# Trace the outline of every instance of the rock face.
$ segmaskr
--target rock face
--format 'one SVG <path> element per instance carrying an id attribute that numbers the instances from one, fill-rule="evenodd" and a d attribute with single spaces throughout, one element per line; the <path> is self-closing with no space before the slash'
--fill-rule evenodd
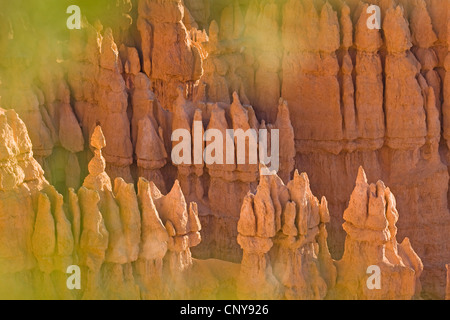
<path id="1" fill-rule="evenodd" d="M 45 177 L 59 188 L 72 187 L 77 189 L 80 185 L 80 165 L 76 154 L 84 150 L 84 139 L 77 119 L 71 105 L 71 91 L 66 79 L 66 70 L 61 62 L 62 55 L 61 48 L 51 39 L 52 35 L 44 28 L 33 28 L 34 24 L 41 25 L 41 21 L 34 21 L 23 11 L 12 6 L 7 8 L 9 13 L 2 13 L 0 31 L 1 44 L 0 54 L 2 58 L 0 69 L 0 105 L 5 109 L 14 109 L 29 129 L 29 134 L 33 147 L 34 157 L 45 170 Z M 35 12 L 37 16 L 43 11 L 45 6 L 36 5 Z M 61 164 L 71 162 L 71 174 L 66 174 L 66 167 Z"/>
<path id="2" fill-rule="evenodd" d="M 260 0 L 245 4 L 236 2 L 217 5 L 217 12 L 211 11 L 209 51 L 213 53 L 205 60 L 205 73 L 201 80 L 206 83 L 208 98 L 228 102 L 232 91 L 237 91 L 253 106 L 257 117 L 274 120 L 276 112 L 269 96 L 277 92 L 287 101 L 295 136 L 296 154 L 296 167 L 309 173 L 314 193 L 327 196 L 332 219 L 329 228 L 330 250 L 334 258 L 340 258 L 344 252 L 345 234 L 342 229 L 342 213 L 347 206 L 358 166 L 363 165 L 371 179 L 383 179 L 397 195 L 398 207 L 407 216 L 398 223 L 399 235 L 410 237 L 411 242 L 424 262 L 423 284 L 430 297 L 443 297 L 445 289 L 442 280 L 445 276 L 444 264 L 449 260 L 447 253 L 439 249 L 446 240 L 441 235 L 448 233 L 450 226 L 447 191 L 448 185 L 447 107 L 448 21 L 449 1 L 436 0 L 410 1 L 371 1 L 381 8 L 381 30 L 367 28 L 367 21 L 372 14 L 367 12 L 369 4 L 356 1 L 306 1 L 294 0 L 278 2 Z M 244 16 L 244 22 L 240 28 L 240 16 Z M 425 218 L 422 212 L 431 212 Z"/>
<path id="3" fill-rule="evenodd" d="M 18 296 L 96 298 L 131 298 L 192 297 L 199 287 L 202 297 L 241 297 L 318 298 L 418 298 L 420 273 L 423 298 L 445 298 L 445 264 L 450 261 L 448 234 L 450 230 L 449 200 L 450 96 L 450 5 L 448 0 L 374 0 L 369 3 L 352 0 L 232 0 L 157 0 L 81 1 L 82 30 L 66 30 L 66 5 L 59 0 L 49 0 L 24 8 L 19 1 L 3 5 L 0 17 L 0 116 L 2 132 L 0 198 L 5 217 L 0 234 L 0 283 L 33 283 L 34 291 L 18 284 L 14 294 Z M 279 129 L 279 177 L 260 177 L 258 164 L 175 164 L 170 156 L 177 145 L 171 138 L 175 129 L 197 132 L 255 129 L 258 134 L 267 128 L 268 140 Z M 320 212 L 313 194 L 326 196 L 330 217 L 326 232 L 323 220 L 308 222 L 306 231 L 297 225 L 302 204 Z M 260 201 L 278 210 L 279 202 L 286 206 L 288 227 L 270 219 L 252 229 L 253 218 L 264 213 Z M 378 265 L 389 278 L 382 278 L 382 292 L 361 290 L 369 262 Z M 82 266 L 82 292 L 67 292 L 64 274 L 69 263 Z M 384 180 L 390 189 L 379 183 L 372 187 L 358 180 L 359 196 L 352 192 L 358 167 L 363 166 L 370 180 Z M 378 5 L 381 10 L 380 30 L 367 28 L 369 4 Z M 258 292 L 241 282 L 235 289 L 241 260 L 241 279 L 252 273 Z M 309 185 L 294 199 L 288 185 Z M 391 190 L 402 218 L 396 223 Z M 380 220 L 360 222 L 361 216 L 371 213 Z M 204 140 L 196 147 L 202 152 L 214 142 Z M 380 213 L 383 206 L 391 211 L 384 221 Z M 410 246 L 409 242 L 423 262 L 423 272 Z M 347 269 L 354 262 L 359 271 L 352 275 Z M 397 245 L 396 236 L 411 239 Z M 291 174 L 296 168 L 310 177 Z M 204 286 L 195 274 L 205 274 Z M 369 208 L 355 206 L 368 200 Z"/>

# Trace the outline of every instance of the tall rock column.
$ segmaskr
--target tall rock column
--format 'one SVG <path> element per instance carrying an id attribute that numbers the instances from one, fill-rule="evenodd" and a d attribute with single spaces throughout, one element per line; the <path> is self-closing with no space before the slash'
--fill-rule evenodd
<path id="1" fill-rule="evenodd" d="M 83 186 L 78 191 L 78 200 L 81 216 L 81 231 L 78 250 L 79 262 L 83 268 L 82 271 L 85 286 L 83 294 L 83 299 L 100 299 L 104 298 L 104 293 L 99 290 L 101 286 L 101 269 L 107 255 L 108 244 L 110 240 L 110 233 L 106 228 L 104 216 L 100 210 L 102 197 L 103 193 L 111 192 L 111 180 L 105 171 L 106 163 L 101 151 L 106 145 L 106 141 L 101 129 L 98 125 L 94 130 L 91 139 L 91 145 L 94 149 L 94 157 L 89 164 L 89 174 L 85 179 Z"/>
<path id="2" fill-rule="evenodd" d="M 355 69 L 356 75 L 355 92 L 356 114 L 356 122 L 358 133 L 358 138 L 368 141 L 369 145 L 364 145 L 372 150 L 380 148 L 384 144 L 385 126 L 385 117 L 383 109 L 383 89 L 382 64 L 380 56 L 378 52 L 382 45 L 382 41 L 380 31 L 376 29 L 368 30 L 367 23 L 369 16 L 367 13 L 368 4 L 360 5 L 358 12 L 360 13 L 355 28 L 355 34 L 356 60 Z"/>
<path id="3" fill-rule="evenodd" d="M 34 280 L 29 272 L 37 266 L 36 260 L 33 254 L 33 243 L 32 238 L 34 229 L 40 191 L 49 184 L 43 176 L 43 170 L 33 157 L 32 146 L 25 124 L 13 110 L 0 109 L 0 164 L 0 284 L 0 296 L 6 299 L 27 297 L 31 299 L 36 296 L 29 284 Z M 49 247 L 55 243 L 54 234 L 49 234 Z M 49 255 L 54 254 L 53 250 Z"/>
<path id="4" fill-rule="evenodd" d="M 445 274 L 443 261 L 447 261 L 448 253 L 439 249 L 447 240 L 438 235 L 449 229 L 448 200 L 448 172 L 441 156 L 442 152 L 439 146 L 441 127 L 438 106 L 439 96 L 435 95 L 432 78 L 433 70 L 422 75 L 421 70 L 433 69 L 433 54 L 423 48 L 430 47 L 434 39 L 434 29 L 427 22 L 427 8 L 419 3 L 410 13 L 410 24 L 406 19 L 408 13 L 400 6 L 389 6 L 384 14 L 383 28 L 386 40 L 385 83 L 386 143 L 381 152 L 384 159 L 383 164 L 389 173 L 385 180 L 395 192 L 398 199 L 398 204 L 405 216 L 398 224 L 399 234 L 410 237 L 416 251 L 424 261 L 423 284 L 427 292 L 443 296 L 445 288 L 437 280 Z M 422 233 L 423 228 L 430 231 L 426 236 Z M 409 120 L 405 121 L 398 122 L 402 117 Z M 421 65 L 417 59 L 426 63 Z M 428 55 L 427 62 L 423 59 Z M 411 51 L 413 44 L 417 44 Z M 423 188 L 425 182 L 427 187 Z"/>
<path id="5" fill-rule="evenodd" d="M 141 296 L 145 299 L 158 299 L 166 297 L 164 289 L 163 259 L 167 252 L 168 248 L 169 235 L 159 215 L 152 197 L 150 183 L 141 177 L 138 183 L 138 197 L 139 205 L 142 217 L 142 237 L 139 256 L 139 260 L 135 264 L 138 279 L 141 284 Z"/>
<path id="6" fill-rule="evenodd" d="M 156 186 L 152 182 L 150 185 L 151 194 L 156 208 L 168 234 L 167 253 L 164 257 L 164 271 L 168 281 L 165 285 L 171 296 L 175 298 L 182 298 L 187 296 L 190 290 L 187 277 L 192 267 L 193 262 L 190 248 L 197 246 L 201 240 L 200 230 L 201 226 L 198 216 L 198 209 L 196 203 L 187 204 L 178 181 L 176 181 L 172 189 L 167 195 L 163 196 Z"/>
<path id="7" fill-rule="evenodd" d="M 274 122 L 277 114 L 276 104 L 281 95 L 281 81 L 280 77 L 282 54 L 282 47 L 281 40 L 279 36 L 280 28 L 279 20 L 282 4 L 272 1 L 260 1 L 259 3 L 255 2 L 250 3 L 244 22 L 245 30 L 243 36 L 253 41 L 248 41 L 249 48 L 245 48 L 245 55 L 252 55 L 252 59 L 255 67 L 254 74 L 254 80 L 253 105 L 260 119 L 264 119 L 268 122 Z M 235 14 L 235 24 L 237 19 Z"/>
<path id="8" fill-rule="evenodd" d="M 433 25 L 424 0 L 414 0 L 410 19 L 411 39 L 412 43 L 414 46 L 412 51 L 420 63 L 421 67 L 421 73 L 426 80 L 429 86 L 433 88 L 436 99 L 436 106 L 439 112 L 440 118 L 442 114 L 441 95 L 441 87 L 442 83 L 438 71 L 434 69 L 438 67 L 439 63 L 437 55 L 432 48 L 438 39 L 433 29 Z"/>
<path id="9" fill-rule="evenodd" d="M 446 53 L 442 55 L 446 57 L 442 59 L 443 65 L 445 71 L 443 89 L 443 96 L 444 100 L 443 105 L 443 128 L 444 132 L 443 135 L 447 143 L 448 148 L 450 149 L 450 27 L 448 24 L 446 30 L 442 30 L 440 39 L 442 46 L 446 46 Z M 447 4 L 447 10 L 446 19 L 448 22 L 448 17 L 450 17 L 450 5 Z M 441 48 L 440 52 L 445 50 L 445 49 Z M 445 13 L 444 15 L 443 15 L 445 20 Z"/>
<path id="10" fill-rule="evenodd" d="M 97 26 L 97 29 L 85 22 L 82 29 L 71 34 L 69 46 L 72 60 L 68 63 L 68 80 L 74 101 L 74 109 L 81 124 L 85 140 L 88 141 L 95 128 L 99 123 L 102 127 L 106 138 L 109 142 L 104 151 L 104 156 L 106 160 L 106 170 L 113 179 L 119 176 L 129 182 L 133 181 L 130 170 L 130 166 L 133 162 L 133 148 L 130 133 L 130 123 L 127 113 L 128 102 L 127 89 L 122 74 L 123 68 L 111 29 L 105 29 L 103 36 L 100 32 L 102 26 Z"/>
<path id="11" fill-rule="evenodd" d="M 139 0 L 138 5 L 138 14 L 137 27 L 141 35 L 140 45 L 143 56 L 143 70 L 152 81 L 153 90 L 164 108 L 169 110 L 173 109 L 171 105 L 176 98 L 176 88 L 181 84 L 187 93 L 192 95 L 192 89 L 194 82 L 198 80 L 202 74 L 202 57 L 197 46 L 194 45 L 190 35 L 183 22 L 185 14 L 185 8 L 181 0 Z"/>
<path id="12" fill-rule="evenodd" d="M 39 268 L 42 273 L 42 277 L 38 277 L 40 283 L 36 285 L 37 293 L 40 298 L 55 299 L 67 299 L 73 298 L 72 292 L 68 291 L 66 285 L 66 269 L 73 264 L 74 240 L 70 222 L 66 215 L 63 205 L 63 196 L 58 193 L 53 186 L 49 186 L 40 192 L 38 203 L 35 224 L 32 239 L 33 253 L 37 260 Z"/>
<path id="13" fill-rule="evenodd" d="M 398 6 L 397 7 L 388 9 L 383 24 L 383 28 L 386 38 L 386 45 L 387 51 L 385 71 L 386 75 L 385 103 L 386 115 L 386 127 L 387 145 L 391 148 L 396 149 L 413 148 L 424 145 L 424 139 L 427 134 L 427 130 L 425 118 L 424 101 L 419 84 L 416 79 L 420 69 L 420 64 L 414 56 L 409 50 L 412 46 L 410 32 L 407 22 L 404 17 L 402 7 Z M 409 121 L 398 121 L 408 116 Z"/>
<path id="14" fill-rule="evenodd" d="M 123 64 L 124 64 L 124 78 L 126 82 L 131 104 L 127 111 L 128 114 L 132 113 L 131 120 L 131 137 L 138 168 L 138 176 L 155 182 L 159 188 L 165 192 L 166 190 L 165 182 L 160 170 L 167 162 L 167 157 L 166 147 L 164 141 L 169 140 L 171 132 L 171 128 L 169 124 L 169 118 L 170 114 L 162 108 L 151 89 L 151 81 L 145 73 L 140 72 L 141 67 L 139 59 L 139 55 L 136 48 L 122 46 L 120 51 Z"/>
<path id="15" fill-rule="evenodd" d="M 273 246 L 273 242 L 271 238 L 275 236 L 276 231 L 274 211 L 268 212 L 269 216 L 265 217 L 266 213 L 264 207 L 256 211 L 255 204 L 255 200 L 262 204 L 261 198 L 262 190 L 257 197 L 251 193 L 245 198 L 242 206 L 240 219 L 238 225 L 238 230 L 239 234 L 237 240 L 243 251 L 243 257 L 241 263 L 240 272 L 237 289 L 239 298 L 244 299 L 276 299 L 281 297 L 280 283 L 274 276 L 268 253 Z"/>
<path id="16" fill-rule="evenodd" d="M 283 81 L 281 95 L 288 102 L 296 140 L 297 151 L 303 151 L 307 152 L 318 148 L 338 154 L 342 147 L 339 141 L 343 139 L 343 117 L 341 111 L 340 90 L 338 78 L 339 66 L 336 51 L 340 46 L 340 28 L 337 14 L 328 2 L 323 6 L 318 14 L 313 1 L 288 0 L 284 6 L 283 11 L 282 43 L 284 48 L 284 54 L 282 65 Z"/>
<path id="17" fill-rule="evenodd" d="M 357 137 L 356 117 L 355 94 L 355 87 L 353 81 L 353 76 L 354 68 L 352 59 L 349 50 L 354 44 L 353 37 L 353 30 L 354 30 L 350 14 L 351 12 L 347 4 L 341 3 L 340 9 L 341 11 L 340 19 L 341 47 L 338 53 L 338 57 L 341 69 L 339 74 L 339 78 L 341 91 L 341 103 L 343 111 L 343 120 L 344 136 L 347 141 L 354 141 Z M 355 147 L 355 143 L 349 143 L 348 150 L 353 151 Z"/>

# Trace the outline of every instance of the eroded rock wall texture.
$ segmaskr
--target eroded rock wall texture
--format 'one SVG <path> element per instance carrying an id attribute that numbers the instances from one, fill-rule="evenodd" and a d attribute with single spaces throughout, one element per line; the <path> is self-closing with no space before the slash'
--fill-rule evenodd
<path id="1" fill-rule="evenodd" d="M 80 263 L 88 287 L 77 298 L 152 297 L 189 297 L 193 294 L 183 280 L 201 281 L 182 272 L 203 272 L 212 278 L 201 291 L 201 297 L 254 297 L 249 287 L 234 288 L 242 260 L 241 277 L 253 273 L 261 294 L 273 298 L 418 298 L 444 298 L 446 283 L 445 264 L 450 262 L 450 214 L 448 208 L 449 163 L 450 57 L 450 5 L 447 0 L 278 0 L 178 0 L 64 1 L 48 1 L 31 6 L 27 1 L 2 2 L 0 17 L 0 104 L 8 121 L 2 141 L 7 150 L 5 178 L 3 215 L 24 221 L 23 225 L 4 225 L 4 238 L 18 243 L 4 246 L 4 250 L 5 280 L 41 281 L 48 290 L 37 295 L 53 298 L 65 290 L 64 264 Z M 171 158 L 173 129 L 193 131 L 237 129 L 280 129 L 280 178 L 261 179 L 256 165 L 174 165 Z M 381 269 L 395 279 L 378 297 L 357 289 L 363 278 L 363 269 L 369 260 L 375 263 L 390 262 Z M 288 222 L 266 221 L 270 225 L 253 227 L 249 208 L 255 205 L 254 216 L 262 214 L 255 200 L 261 197 L 263 203 L 274 203 L 277 218 L 285 209 Z M 66 29 L 66 7 L 78 3 L 82 16 L 82 30 Z M 367 28 L 369 4 L 381 7 L 381 30 Z M 314 210 L 325 210 L 311 195 L 326 196 L 330 219 L 327 227 Z M 306 226 L 296 224 L 305 217 L 292 208 L 306 202 L 315 213 Z M 20 116 L 29 133 L 14 138 L 20 153 L 8 138 Z M 308 184 L 305 201 L 298 199 L 287 191 L 293 184 Z M 354 183 L 362 165 L 370 181 L 384 180 L 385 184 L 368 185 L 360 171 L 355 196 Z M 157 291 L 150 291 L 147 286 L 158 279 L 171 279 Z M 363 221 L 364 214 L 383 216 L 380 208 L 385 207 L 385 220 Z M 243 212 L 251 220 L 244 234 L 240 228 Z M 109 285 L 111 296 L 101 296 L 109 292 L 95 288 Z M 308 178 L 294 173 L 294 169 L 307 173 Z M 375 205 L 362 212 L 365 202 Z M 358 272 L 350 273 L 351 265 L 358 266 Z M 397 245 L 397 238 L 410 238 Z M 252 270 L 253 263 L 257 263 L 261 270 Z M 396 207 L 402 218 L 397 222 Z M 193 128 L 197 120 L 203 126 Z"/>

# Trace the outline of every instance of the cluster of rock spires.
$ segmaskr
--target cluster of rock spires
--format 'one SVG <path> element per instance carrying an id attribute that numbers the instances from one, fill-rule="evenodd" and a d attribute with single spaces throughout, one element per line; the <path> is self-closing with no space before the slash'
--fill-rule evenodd
<path id="1" fill-rule="evenodd" d="M 424 297 L 443 298 L 445 293 L 445 264 L 450 261 L 449 245 L 450 219 L 448 207 L 449 163 L 449 26 L 450 6 L 447 0 L 374 0 L 366 3 L 358 0 L 233 0 L 121 0 L 100 9 L 97 17 L 83 11 L 82 30 L 55 32 L 65 26 L 64 8 L 54 16 L 63 15 L 61 27 L 37 22 L 10 3 L 0 15 L 0 107 L 15 110 L 28 128 L 29 138 L 16 139 L 27 146 L 16 155 L 8 144 L 8 165 L 2 166 L 2 185 L 30 191 L 34 210 L 24 209 L 23 192 L 7 193 L 7 214 L 25 215 L 23 230 L 42 229 L 35 237 L 58 248 L 52 251 L 15 236 L 16 232 L 5 227 L 4 237 L 18 240 L 21 256 L 11 259 L 21 266 L 14 277 L 30 284 L 33 254 L 44 271 L 34 276 L 45 283 L 59 281 L 65 289 L 62 265 L 71 259 L 89 260 L 89 291 L 84 294 L 96 297 L 95 284 L 102 279 L 120 279 L 127 296 L 155 297 L 145 290 L 151 282 L 133 271 L 146 269 L 157 275 L 162 264 L 142 264 L 135 260 L 137 243 L 123 225 L 136 231 L 138 211 L 143 216 L 140 200 L 148 188 L 158 215 L 167 233 L 174 228 L 165 224 L 165 206 L 158 207 L 158 194 L 185 194 L 181 212 L 196 212 L 203 227 L 200 244 L 194 227 L 175 233 L 186 240 L 174 240 L 174 247 L 197 243 L 191 253 L 198 258 L 221 258 L 200 266 L 189 262 L 189 248 L 176 256 L 214 278 L 202 290 L 203 296 L 214 295 L 212 287 L 220 291 L 219 296 L 241 290 L 240 296 L 253 296 L 245 287 L 236 290 L 216 284 L 235 279 L 236 265 L 223 262 L 258 261 L 267 265 L 258 272 L 260 284 L 269 283 L 275 297 L 298 298 L 351 297 L 372 298 L 371 293 L 355 290 L 366 274 L 350 275 L 345 269 L 361 245 L 370 252 L 366 257 L 378 263 L 381 250 L 408 284 L 396 297 L 412 297 L 420 290 L 415 283 L 422 270 L 406 242 L 397 246 L 392 221 L 388 221 L 389 236 L 379 224 L 361 224 L 350 213 L 349 199 L 360 164 L 371 180 L 383 179 L 394 191 L 402 218 L 398 223 L 398 237 L 408 237 L 424 265 L 422 279 Z M 260 178 L 257 166 L 176 166 L 171 163 L 171 134 L 176 127 L 191 130 L 194 121 L 203 120 L 203 128 L 280 129 L 280 178 Z M 299 207 L 298 199 L 286 197 L 286 189 L 300 177 L 292 174 L 294 167 L 308 173 L 314 193 L 327 196 L 329 210 L 328 239 L 322 220 L 305 234 L 296 226 L 299 236 L 275 223 L 275 234 L 256 240 L 237 241 L 242 202 L 250 207 L 249 189 L 256 196 L 265 184 L 274 185 L 288 203 Z M 90 258 L 78 256 L 84 221 L 80 218 L 84 210 L 94 210 L 94 216 L 102 215 L 110 238 L 117 242 L 117 251 L 104 247 L 106 239 L 97 239 Z M 381 7 L 381 30 L 367 30 L 368 7 L 371 3 Z M 378 184 L 370 199 L 392 205 L 390 191 Z M 122 219 L 120 198 L 137 199 L 138 210 L 133 203 L 130 216 Z M 292 275 L 282 278 L 283 270 L 302 264 L 308 276 Z M 108 143 L 95 139 L 95 147 L 87 143 L 100 124 Z M 56 235 L 72 233 L 72 239 L 46 239 L 52 220 Z M 362 234 L 374 234 L 373 247 L 358 244 Z M 249 244 L 274 242 L 273 248 L 249 249 Z M 205 270 L 218 264 L 228 271 L 220 275 Z M 112 206 L 111 221 L 106 218 L 103 206 Z M 5 257 L 12 257 L 13 246 L 4 246 Z M 313 196 L 307 195 L 309 206 L 318 209 Z M 297 289 L 314 277 L 306 292 Z M 10 123 L 18 117 L 5 110 Z M 39 226 L 30 217 L 43 216 Z M 58 8 L 57 2 L 38 6 Z M 378 296 L 393 297 L 391 289 Z M 293 239 L 309 235 L 306 243 Z M 271 199 L 264 195 L 265 203 L 282 201 Z M 332 260 L 338 273 L 334 281 Z M 102 259 L 102 250 L 113 262 Z M 169 285 L 161 297 L 169 297 Z M 260 234 L 248 234 L 244 237 L 258 238 Z M 129 183 L 138 187 L 137 196 Z M 328 258 L 325 238 L 332 258 Z M 342 281 L 353 283 L 347 289 Z"/>
<path id="2" fill-rule="evenodd" d="M 89 163 L 89 174 L 78 191 L 69 188 L 68 199 L 64 199 L 45 179 L 39 164 L 34 159 L 26 127 L 14 111 L 0 110 L 2 141 L 1 202 L 2 212 L 0 258 L 1 295 L 7 297 L 87 299 L 219 298 L 224 297 L 285 299 L 366 298 L 410 299 L 420 292 L 420 275 L 424 266 L 406 239 L 401 245 L 396 242 L 396 223 L 398 216 L 395 206 L 395 198 L 382 182 L 369 186 L 361 168 L 348 210 L 343 214 L 346 221 L 344 228 L 348 234 L 344 258 L 334 262 L 328 250 L 326 224 L 330 222 L 326 198 L 319 201 L 311 192 L 307 175 L 295 172 L 293 180 L 286 185 L 277 175 L 262 176 L 255 195 L 250 193 L 243 200 L 238 227 L 238 241 L 244 253 L 241 265 L 218 260 L 197 260 L 192 258 L 190 248 L 197 246 L 201 240 L 197 203 L 187 203 L 178 181 L 165 197 L 154 184 L 142 178 L 138 181 L 136 194 L 133 184 L 128 184 L 121 178 L 115 178 L 114 187 L 105 171 L 106 166 L 102 151 L 107 145 L 100 125 L 95 128 L 90 141 L 95 154 Z M 382 271 L 382 289 L 374 292 L 361 291 L 367 263 L 379 265 Z M 72 291 L 66 286 L 67 268 L 73 265 L 81 267 L 81 291 Z"/>
<path id="3" fill-rule="evenodd" d="M 307 175 L 295 172 L 293 180 L 285 185 L 278 176 L 263 177 L 255 194 L 249 194 L 244 201 L 238 226 L 238 241 L 244 252 L 238 284 L 238 293 L 240 298 L 261 299 L 407 299 L 417 298 L 421 289 L 420 276 L 423 270 L 423 263 L 412 248 L 407 237 L 400 245 L 396 240 L 397 230 L 396 223 L 399 217 L 394 196 L 389 189 L 380 181 L 375 184 L 368 185 L 364 170 L 360 168 L 355 188 L 352 194 L 349 207 L 344 213 L 344 229 L 347 234 L 343 258 L 337 261 L 333 260 L 328 249 L 326 224 L 330 222 L 327 200 L 323 197 L 320 201 L 311 192 Z M 375 290 L 367 286 L 368 272 L 370 266 L 378 266 L 381 271 L 381 286 Z"/>
<path id="4" fill-rule="evenodd" d="M 336 284 L 336 291 L 332 294 L 347 299 L 361 298 L 366 299 L 409 299 L 421 291 L 420 277 L 423 270 L 423 265 L 421 260 L 412 248 L 409 239 L 405 238 L 401 244 L 397 242 L 397 229 L 396 224 L 399 218 L 399 214 L 396 208 L 396 200 L 390 189 L 385 186 L 383 182 L 379 181 L 375 184 L 368 184 L 364 170 L 360 167 L 355 188 L 351 196 L 349 206 L 345 211 L 343 217 L 345 221 L 343 228 L 347 234 L 345 242 L 345 249 L 342 259 L 337 264 L 338 278 Z M 366 284 L 367 265 L 379 266 L 381 273 L 381 287 L 379 291 L 368 289 Z"/>
<path id="5" fill-rule="evenodd" d="M 325 225 L 330 220 L 326 199 L 322 198 L 320 203 L 310 190 L 309 181 L 306 173 L 301 175 L 296 171 L 293 179 L 286 186 L 278 176 L 262 176 L 256 194 L 248 194 L 244 200 L 238 225 L 238 242 L 243 250 L 243 258 L 241 266 L 238 290 L 240 297 L 254 299 L 280 298 L 295 299 L 322 299 L 326 297 L 327 291 L 333 287 L 336 280 L 336 268 L 333 264 L 327 245 L 327 234 Z"/>
<path id="6" fill-rule="evenodd" d="M 447 240 L 442 236 L 450 231 L 450 218 L 448 208 L 448 115 L 448 89 L 449 25 L 450 7 L 447 0 L 301 1 L 295 0 L 274 2 L 260 0 L 243 5 L 241 1 L 220 4 L 219 13 L 210 11 L 209 41 L 207 45 L 209 55 L 204 64 L 205 75 L 199 80 L 207 85 L 207 98 L 217 101 L 229 102 L 231 91 L 236 91 L 252 105 L 257 116 L 273 122 L 276 116 L 275 101 L 281 96 L 287 101 L 295 137 L 296 155 L 296 166 L 311 174 L 311 183 L 317 193 L 327 195 L 332 219 L 329 229 L 331 254 L 338 259 L 344 251 L 345 234 L 339 226 L 343 223 L 342 214 L 347 205 L 358 167 L 363 164 L 371 178 L 385 180 L 397 194 L 399 209 L 409 215 L 399 223 L 400 235 L 410 237 L 425 264 L 424 286 L 442 297 L 444 291 L 445 263 L 449 260 Z M 373 13 L 367 10 L 370 5 L 378 5 L 381 9 L 381 30 L 367 28 L 367 22 Z M 200 16 L 201 1 L 189 1 L 186 5 L 194 7 Z M 422 212 L 433 212 L 425 217 Z"/>
<path id="7" fill-rule="evenodd" d="M 196 203 L 187 203 L 177 182 L 169 194 L 163 195 L 153 183 L 141 178 L 138 183 L 137 195 L 133 184 L 126 184 L 122 178 L 115 179 L 114 186 L 105 171 L 105 160 L 101 153 L 106 144 L 101 128 L 97 126 L 92 135 L 91 144 L 94 149 L 94 156 L 89 164 L 89 173 L 79 191 L 70 189 L 66 201 L 43 177 L 43 171 L 34 159 L 26 128 L 15 112 L 1 110 L 2 151 L 2 217 L 1 232 L 2 238 L 0 268 L 2 281 L 1 292 L 3 297 L 35 298 L 130 299 L 150 299 L 183 297 L 189 293 L 190 287 L 186 285 L 186 274 L 193 264 L 190 248 L 196 246 L 201 241 L 200 232 L 201 228 Z M 81 267 L 83 291 L 74 293 L 66 285 L 66 269 L 73 264 Z"/>
<path id="8" fill-rule="evenodd" d="M 246 158 L 245 164 L 227 164 L 226 153 L 223 153 L 223 164 L 206 164 L 202 158 L 199 165 L 193 160 L 196 146 L 192 142 L 191 165 L 183 164 L 177 165 L 177 177 L 187 198 L 198 203 L 201 207 L 202 222 L 209 226 L 204 231 L 203 249 L 194 251 L 201 257 L 216 256 L 220 257 L 233 255 L 239 257 L 239 252 L 236 247 L 237 223 L 242 202 L 248 191 L 254 189 L 259 178 L 259 168 L 257 163 L 250 164 L 249 155 L 252 150 L 246 145 L 245 154 Z M 236 132 L 241 129 L 245 132 L 250 129 L 255 130 L 257 136 L 261 129 L 268 129 L 267 141 L 271 142 L 271 129 L 279 129 L 279 167 L 278 174 L 284 181 L 288 181 L 294 168 L 294 159 L 295 155 L 293 130 L 289 117 L 289 112 L 286 101 L 279 99 L 277 119 L 274 124 L 266 124 L 264 120 L 260 123 L 256 117 L 254 110 L 251 105 L 242 105 L 237 93 L 233 93 L 233 100 L 232 104 L 218 103 L 209 103 L 202 100 L 191 102 L 185 100 L 180 88 L 180 94 L 174 105 L 174 115 L 171 129 L 187 129 L 196 140 L 196 135 L 203 135 L 206 130 L 216 129 L 222 133 L 223 137 L 227 136 L 226 130 L 232 129 Z M 237 155 L 238 142 L 234 141 L 234 155 Z M 206 145 L 204 141 L 200 150 L 203 155 Z M 195 129 L 195 123 L 202 123 L 199 129 Z M 228 151 L 224 137 L 224 150 Z M 228 229 L 226 233 L 222 234 L 221 229 Z M 173 142 L 174 149 L 179 142 Z M 217 244 L 209 246 L 209 242 Z"/>

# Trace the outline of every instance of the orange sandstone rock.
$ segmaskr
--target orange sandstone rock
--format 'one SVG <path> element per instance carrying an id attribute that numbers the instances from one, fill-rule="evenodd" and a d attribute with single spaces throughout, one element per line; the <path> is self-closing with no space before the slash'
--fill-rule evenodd
<path id="1" fill-rule="evenodd" d="M 389 189 L 380 181 L 375 184 L 369 185 L 364 171 L 361 166 L 359 170 L 355 188 L 352 194 L 349 206 L 344 213 L 345 222 L 343 226 L 347 234 L 344 254 L 341 260 L 336 262 L 338 276 L 336 286 L 329 295 L 333 298 L 342 299 L 412 299 L 421 289 L 419 278 L 423 270 L 423 264 L 412 248 L 407 237 L 400 245 L 396 240 L 397 232 L 396 224 L 399 218 L 395 198 Z M 380 286 L 375 288 L 369 287 L 369 276 L 373 265 L 380 270 Z"/>

